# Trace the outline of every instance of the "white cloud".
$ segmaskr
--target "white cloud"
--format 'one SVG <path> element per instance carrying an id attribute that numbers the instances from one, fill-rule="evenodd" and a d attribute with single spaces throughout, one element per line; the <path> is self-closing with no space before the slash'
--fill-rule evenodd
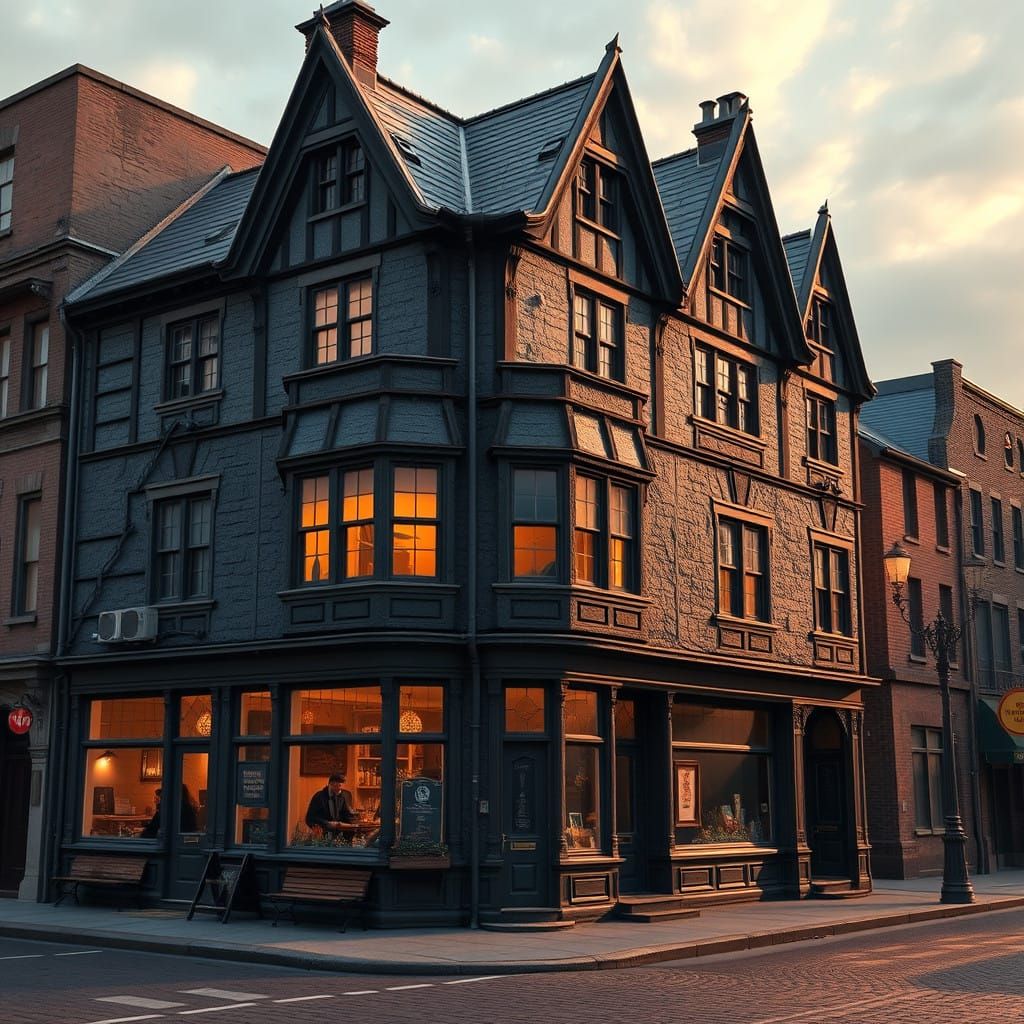
<path id="1" fill-rule="evenodd" d="M 843 95 L 844 102 L 852 113 L 860 114 L 871 110 L 885 94 L 893 88 L 893 82 L 888 78 L 855 68 L 850 73 L 845 84 Z"/>

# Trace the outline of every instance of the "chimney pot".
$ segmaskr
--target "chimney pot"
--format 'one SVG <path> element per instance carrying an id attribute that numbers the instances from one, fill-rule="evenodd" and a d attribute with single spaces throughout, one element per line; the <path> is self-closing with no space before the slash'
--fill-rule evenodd
<path id="1" fill-rule="evenodd" d="M 362 82 L 372 88 L 376 79 L 378 35 L 381 29 L 390 23 L 378 14 L 366 0 L 338 0 L 325 8 L 321 6 L 310 19 L 295 27 L 305 35 L 307 51 L 318 26 L 322 24 L 331 35 L 347 60 L 354 75 Z"/>
<path id="2" fill-rule="evenodd" d="M 716 100 L 706 100 L 699 103 L 702 114 L 702 123 L 706 124 L 712 122 L 715 118 L 716 104 Z"/>

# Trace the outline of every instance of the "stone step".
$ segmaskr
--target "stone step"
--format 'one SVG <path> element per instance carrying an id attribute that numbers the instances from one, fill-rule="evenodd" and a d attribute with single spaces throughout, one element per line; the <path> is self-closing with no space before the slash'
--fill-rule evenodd
<path id="1" fill-rule="evenodd" d="M 497 932 L 548 932 L 568 929 L 574 927 L 575 923 L 573 920 L 529 921 L 510 921 L 496 920 L 494 921 L 481 921 L 479 926 L 481 930 L 485 930 Z"/>
<path id="2" fill-rule="evenodd" d="M 698 917 L 701 911 L 685 905 L 684 897 L 670 894 L 638 894 L 632 895 L 620 896 L 616 908 L 616 915 L 623 920 L 645 923 Z"/>
<path id="3" fill-rule="evenodd" d="M 861 898 L 870 894 L 870 889 L 856 889 L 848 878 L 815 877 L 811 879 L 810 890 L 811 897 L 819 899 L 846 899 Z"/>

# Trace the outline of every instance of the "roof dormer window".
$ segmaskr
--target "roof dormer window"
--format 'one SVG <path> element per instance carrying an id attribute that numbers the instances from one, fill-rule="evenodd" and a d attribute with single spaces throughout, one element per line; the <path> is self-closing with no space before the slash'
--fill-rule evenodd
<path id="1" fill-rule="evenodd" d="M 591 157 L 584 157 L 577 171 L 575 188 L 576 236 L 575 255 L 598 269 L 619 276 L 621 257 L 620 227 L 622 218 L 620 208 L 622 190 L 620 176 L 616 171 Z"/>
<path id="2" fill-rule="evenodd" d="M 812 300 L 811 309 L 808 317 L 806 334 L 814 359 L 812 366 L 812 372 L 824 380 L 832 382 L 835 378 L 835 361 L 831 303 L 826 299 L 817 296 Z"/>
<path id="3" fill-rule="evenodd" d="M 315 214 L 326 213 L 347 205 L 364 202 L 366 197 L 366 169 L 364 151 L 357 140 L 352 139 L 318 154 L 315 159 Z"/>
<path id="4" fill-rule="evenodd" d="M 407 162 L 417 165 L 421 165 L 421 159 L 412 143 L 408 139 L 393 133 L 392 138 L 396 146 L 401 154 Z"/>

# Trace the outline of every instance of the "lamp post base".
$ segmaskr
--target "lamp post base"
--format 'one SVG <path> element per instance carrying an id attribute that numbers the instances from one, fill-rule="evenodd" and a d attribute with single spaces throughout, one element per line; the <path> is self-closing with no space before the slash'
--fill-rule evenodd
<path id="1" fill-rule="evenodd" d="M 966 860 L 966 836 L 959 814 L 946 817 L 943 839 L 944 849 L 944 867 L 940 903 L 967 904 L 975 902 L 975 894 L 968 875 Z"/>

